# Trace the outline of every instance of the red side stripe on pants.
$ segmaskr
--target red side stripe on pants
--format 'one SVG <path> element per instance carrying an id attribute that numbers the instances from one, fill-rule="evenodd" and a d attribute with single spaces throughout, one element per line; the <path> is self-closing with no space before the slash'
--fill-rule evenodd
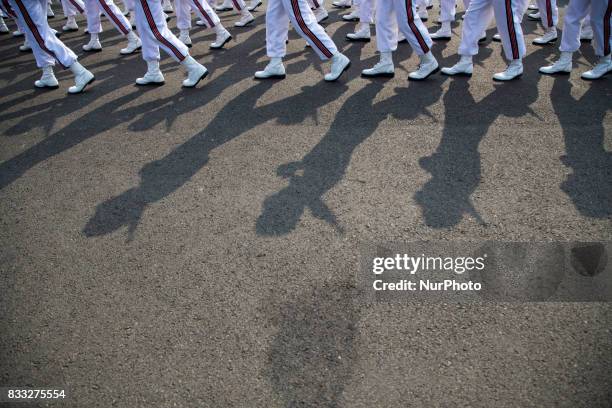
<path id="1" fill-rule="evenodd" d="M 129 31 L 126 27 L 124 27 L 120 20 L 118 18 L 112 11 L 108 5 L 107 5 L 105 0 L 99 0 L 99 2 L 102 7 L 105 11 L 106 16 L 112 19 L 119 28 L 121 32 L 125 35 L 127 35 Z"/>
<path id="2" fill-rule="evenodd" d="M 202 15 L 207 21 L 210 28 L 214 27 L 215 25 L 210 16 L 206 13 L 201 4 L 198 0 L 193 0 L 193 2 Z M 205 1 L 207 0 L 203 0 Z"/>
<path id="3" fill-rule="evenodd" d="M 15 4 L 16 3 L 24 19 L 26 24 L 35 38 L 36 41 L 41 49 L 53 57 L 63 68 L 68 68 L 60 62 L 55 53 L 47 48 L 41 35 L 36 25 L 31 18 L 27 10 L 21 1 L 22 0 L 15 0 Z"/>
<path id="4" fill-rule="evenodd" d="M 140 0 L 140 1 L 148 23 L 151 30 L 156 39 L 172 51 L 179 61 L 183 61 L 186 57 L 173 45 L 166 39 L 163 36 L 159 31 L 152 16 L 150 9 L 147 2 L 149 0 Z"/>
<path id="5" fill-rule="evenodd" d="M 519 52 L 514 23 L 512 7 L 512 0 L 506 0 L 505 5 L 507 21 L 508 30 L 512 51 L 513 59 L 519 59 Z"/>
<path id="6" fill-rule="evenodd" d="M 546 0 L 546 10 L 548 23 L 548 27 L 553 27 L 553 17 L 551 0 Z"/>
<path id="7" fill-rule="evenodd" d="M 84 9 L 80 6 L 78 2 L 74 0 L 70 0 L 70 1 L 72 4 L 77 10 L 80 14 L 82 14 L 84 13 Z"/>
<path id="8" fill-rule="evenodd" d="M 417 27 L 414 23 L 414 18 L 412 4 L 412 0 L 406 0 L 405 7 L 406 5 L 408 25 L 419 43 L 422 50 L 425 54 L 430 50 L 428 46 Z"/>
<path id="9" fill-rule="evenodd" d="M 315 8 L 319 8 L 320 6 L 320 5 L 317 0 L 313 0 L 313 5 L 314 3 Z"/>
<path id="10" fill-rule="evenodd" d="M 291 0 L 292 8 L 297 21 L 298 25 L 308 38 L 310 38 L 317 47 L 327 58 L 331 58 L 333 55 L 329 50 L 308 28 L 304 21 L 299 7 L 298 0 Z"/>
<path id="11" fill-rule="evenodd" d="M 608 0 L 608 6 L 606 12 L 604 16 L 604 56 L 608 56 L 611 52 L 610 45 L 610 26 L 612 15 L 612 0 Z"/>
<path id="12" fill-rule="evenodd" d="M 16 18 L 16 15 L 10 4 L 9 5 L 8 0 L 2 0 L 2 2 L 6 10 L 5 10 L 8 15 L 14 18 Z"/>
<path id="13" fill-rule="evenodd" d="M 236 0 L 232 0 L 233 3 L 235 8 L 239 11 L 243 10 L 242 9 L 240 6 L 238 1 Z"/>

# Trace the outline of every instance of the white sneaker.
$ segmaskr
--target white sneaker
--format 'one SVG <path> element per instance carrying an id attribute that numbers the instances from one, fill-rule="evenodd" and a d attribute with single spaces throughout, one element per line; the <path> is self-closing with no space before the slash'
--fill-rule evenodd
<path id="1" fill-rule="evenodd" d="M 47 18 L 50 19 L 54 18 L 55 16 L 55 15 L 52 9 L 50 4 L 47 4 Z"/>
<path id="2" fill-rule="evenodd" d="M 580 41 L 584 42 L 588 42 L 592 41 L 593 37 L 593 32 L 592 27 L 589 25 L 585 27 L 584 26 L 581 28 L 580 37 Z"/>
<path id="3" fill-rule="evenodd" d="M 556 27 L 551 27 L 551 29 L 545 32 L 544 35 L 533 40 L 533 44 L 538 45 L 547 45 L 556 42 L 557 38 L 557 31 Z"/>
<path id="4" fill-rule="evenodd" d="M 445 24 L 443 24 L 442 28 L 441 28 L 434 33 L 431 34 L 431 36 L 432 40 L 436 40 L 441 41 L 450 40 L 452 37 L 452 32 L 450 28 L 450 24 L 449 23 L 447 28 Z"/>
<path id="5" fill-rule="evenodd" d="M 211 43 L 210 48 L 213 49 L 219 49 L 223 48 L 225 44 L 231 40 L 232 38 L 231 34 L 224 28 L 220 27 L 222 28 L 218 30 L 215 41 Z"/>
<path id="6" fill-rule="evenodd" d="M 208 27 L 207 23 L 203 20 L 202 19 L 198 19 L 196 22 L 196 25 L 206 27 Z"/>
<path id="7" fill-rule="evenodd" d="M 67 19 L 66 24 L 62 27 L 62 31 L 67 32 L 71 32 L 78 31 L 78 26 L 77 24 L 74 16 L 68 16 Z"/>
<path id="8" fill-rule="evenodd" d="M 408 80 L 421 81 L 427 79 L 431 75 L 439 71 L 439 65 L 436 59 L 430 51 L 427 54 L 420 56 L 420 62 L 418 70 L 410 73 L 408 76 Z"/>
<path id="9" fill-rule="evenodd" d="M 8 34 L 10 31 L 7 26 L 5 22 L 4 22 L 2 18 L 0 18 L 0 34 Z"/>
<path id="10" fill-rule="evenodd" d="M 164 0 L 163 3 L 163 11 L 166 13 L 172 13 L 174 12 L 173 7 L 171 1 L 167 0 Z"/>
<path id="11" fill-rule="evenodd" d="M 28 40 L 27 41 L 27 37 L 24 41 L 23 45 L 19 46 L 19 50 L 22 52 L 31 52 L 31 50 L 32 50 Z"/>
<path id="12" fill-rule="evenodd" d="M 208 75 L 208 70 L 194 59 L 190 56 L 187 56 L 181 64 L 186 68 L 187 72 L 187 78 L 182 82 L 182 86 L 186 88 L 191 88 L 195 87 L 198 83 Z"/>
<path id="13" fill-rule="evenodd" d="M 215 10 L 218 11 L 228 11 L 233 9 L 233 4 L 232 6 L 231 0 L 224 0 L 224 2 L 220 5 L 215 7 Z"/>
<path id="14" fill-rule="evenodd" d="M 95 79 L 94 75 L 86 69 L 79 63 L 75 61 L 70 67 L 75 76 L 75 85 L 70 87 L 68 90 L 68 93 L 73 94 L 77 94 L 83 92 L 87 85 L 91 84 Z"/>
<path id="15" fill-rule="evenodd" d="M 428 13 L 426 8 L 421 9 L 423 10 L 419 9 L 417 13 L 420 19 L 424 22 L 428 21 Z"/>
<path id="16" fill-rule="evenodd" d="M 250 24 L 254 21 L 254 18 L 252 14 L 247 10 L 243 10 L 243 13 L 239 21 L 235 22 L 234 25 L 236 27 L 244 27 Z"/>
<path id="17" fill-rule="evenodd" d="M 251 4 L 247 7 L 248 11 L 255 11 L 258 7 L 262 5 L 262 1 L 260 0 L 251 0 L 250 3 Z"/>
<path id="18" fill-rule="evenodd" d="M 350 13 L 342 16 L 342 19 L 345 21 L 359 21 L 360 17 L 359 15 L 359 11 L 358 7 L 355 7 Z"/>
<path id="19" fill-rule="evenodd" d="M 611 55 L 600 58 L 597 64 L 590 70 L 582 74 L 580 78 L 587 80 L 593 80 L 600 79 L 608 73 L 612 71 L 612 62 Z"/>
<path id="20" fill-rule="evenodd" d="M 539 8 L 537 4 L 538 3 L 532 3 L 528 6 L 528 10 L 533 10 L 531 11 L 538 10 Z"/>
<path id="21" fill-rule="evenodd" d="M 285 69 L 281 58 L 271 58 L 270 62 L 267 65 L 262 71 L 257 71 L 254 75 L 256 79 L 284 79 L 286 76 Z"/>
<path id="22" fill-rule="evenodd" d="M 153 60 L 151 61 L 146 61 L 147 65 L 147 71 L 144 76 L 136 79 L 135 83 L 140 86 L 160 86 L 164 84 L 165 80 L 163 75 L 159 68 L 159 60 Z"/>
<path id="23" fill-rule="evenodd" d="M 538 12 L 532 13 L 527 15 L 528 19 L 532 20 L 533 21 L 540 21 L 541 19 L 541 15 L 539 11 Z"/>
<path id="24" fill-rule="evenodd" d="M 492 40 L 496 42 L 501 42 L 501 37 L 499 33 L 497 33 L 493 35 Z M 485 38 L 486 40 L 486 35 Z"/>
<path id="25" fill-rule="evenodd" d="M 332 2 L 333 7 L 340 8 L 350 8 L 352 4 L 352 1 L 350 0 L 338 0 Z"/>
<path id="26" fill-rule="evenodd" d="M 141 41 L 137 35 L 132 31 L 130 31 L 127 36 L 128 40 L 128 43 L 126 47 L 120 50 L 120 54 L 123 55 L 127 55 L 132 54 L 141 48 L 142 44 Z"/>
<path id="27" fill-rule="evenodd" d="M 560 74 L 569 74 L 572 69 L 572 54 L 574 53 L 568 52 L 561 52 L 561 55 L 558 61 L 553 64 L 549 66 L 541 67 L 539 70 L 540 73 L 549 75 Z"/>
<path id="28" fill-rule="evenodd" d="M 87 52 L 100 52 L 102 49 L 102 47 L 97 34 L 91 34 L 90 37 L 90 41 L 86 44 L 82 46 L 82 49 Z"/>
<path id="29" fill-rule="evenodd" d="M 41 78 L 34 83 L 35 87 L 40 88 L 47 88 L 56 89 L 59 87 L 58 82 L 54 74 L 53 70 L 53 66 L 49 65 L 42 68 L 43 73 Z"/>
<path id="30" fill-rule="evenodd" d="M 472 76 L 473 71 L 473 67 L 472 58 L 467 56 L 462 56 L 459 62 L 454 65 L 455 66 L 442 68 L 441 72 L 446 75 L 453 76 Z"/>
<path id="31" fill-rule="evenodd" d="M 317 23 L 320 23 L 328 19 L 328 13 L 326 9 L 322 6 L 320 6 L 320 7 L 313 10 L 313 12 L 317 20 Z"/>
<path id="32" fill-rule="evenodd" d="M 13 30 L 12 36 L 15 37 L 20 37 L 24 35 L 20 30 L 15 30 L 14 32 Z"/>
<path id="33" fill-rule="evenodd" d="M 189 30 L 185 29 L 186 30 L 180 30 L 180 33 L 178 39 L 184 44 L 188 47 L 191 48 L 192 46 L 192 42 L 189 34 Z"/>
<path id="34" fill-rule="evenodd" d="M 325 81 L 330 82 L 336 81 L 350 66 L 350 60 L 346 56 L 341 53 L 336 53 L 331 59 L 332 63 L 331 68 L 329 73 L 324 76 Z"/>
<path id="35" fill-rule="evenodd" d="M 363 77 L 371 78 L 376 77 L 385 77 L 390 78 L 394 77 L 394 66 L 391 55 L 391 52 L 385 52 L 381 53 L 381 57 L 380 61 L 371 68 L 362 70 L 361 76 Z"/>
<path id="36" fill-rule="evenodd" d="M 363 42 L 370 42 L 371 38 L 371 34 L 369 24 L 365 23 L 360 29 L 353 33 L 347 33 L 346 37 L 348 41 Z"/>
<path id="37" fill-rule="evenodd" d="M 493 76 L 493 80 L 498 81 L 503 81 L 501 82 L 509 81 L 513 80 L 521 76 L 523 72 L 523 67 L 521 59 L 517 59 L 512 61 L 504 72 L 497 73 Z"/>

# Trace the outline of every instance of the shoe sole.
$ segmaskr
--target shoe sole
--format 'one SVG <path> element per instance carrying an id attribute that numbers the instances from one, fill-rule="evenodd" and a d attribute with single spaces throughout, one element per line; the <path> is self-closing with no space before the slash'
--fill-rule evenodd
<path id="1" fill-rule="evenodd" d="M 446 76 L 453 77 L 472 77 L 473 73 L 469 73 L 463 72 L 453 74 L 447 73 L 442 70 L 441 69 L 441 74 Z"/>
<path id="2" fill-rule="evenodd" d="M 229 11 L 233 9 L 231 8 L 221 8 L 219 9 L 215 9 L 216 12 L 220 12 Z"/>
<path id="3" fill-rule="evenodd" d="M 254 19 L 242 25 L 238 25 L 234 24 L 234 27 L 241 28 L 247 27 L 248 26 L 254 22 L 255 21 Z"/>
<path id="4" fill-rule="evenodd" d="M 350 60 L 346 66 L 345 66 L 341 72 L 335 79 L 331 80 L 324 80 L 327 82 L 334 82 L 338 80 L 344 73 L 344 72 L 348 70 L 351 64 Z"/>
<path id="5" fill-rule="evenodd" d="M 430 38 L 434 41 L 449 41 L 453 38 L 449 36 L 450 37 L 432 37 Z"/>
<path id="6" fill-rule="evenodd" d="M 352 42 L 360 42 L 367 43 L 371 41 L 371 39 L 369 38 L 351 38 L 347 36 L 346 39 L 347 41 Z"/>
<path id="7" fill-rule="evenodd" d="M 570 75 L 571 71 L 570 72 L 564 71 L 550 72 L 552 73 L 543 72 L 538 70 L 539 73 L 543 75 L 554 76 L 565 76 Z"/>
<path id="8" fill-rule="evenodd" d="M 541 21 L 541 17 L 535 18 L 528 15 L 527 18 L 531 21 Z"/>
<path id="9" fill-rule="evenodd" d="M 150 86 L 155 87 L 163 86 L 165 83 L 165 81 L 161 81 L 163 82 L 151 82 L 143 84 L 141 84 L 137 82 L 135 82 L 135 85 L 138 87 L 146 87 Z"/>
<path id="10" fill-rule="evenodd" d="M 409 75 L 408 80 L 411 81 L 417 81 L 417 82 L 426 80 L 428 78 L 432 75 L 440 71 L 440 67 L 438 67 L 435 69 L 426 76 L 422 78 L 411 78 Z"/>
<path id="11" fill-rule="evenodd" d="M 210 46 L 209 48 L 214 50 L 218 50 L 223 48 L 225 45 L 226 44 L 234 38 L 230 35 L 220 46 L 216 47 Z"/>
<path id="12" fill-rule="evenodd" d="M 348 22 L 354 22 L 359 21 L 359 18 L 354 18 L 346 19 L 348 18 L 344 18 L 341 20 Z"/>
<path id="13" fill-rule="evenodd" d="M 78 28 L 64 29 L 62 27 L 62 31 L 65 33 L 71 32 L 75 32 L 78 31 Z"/>
<path id="14" fill-rule="evenodd" d="M 347 9 L 351 7 L 352 6 L 343 6 L 331 5 L 335 8 L 340 9 Z"/>
<path id="15" fill-rule="evenodd" d="M 142 46 L 140 46 L 138 47 L 131 52 L 127 53 L 121 53 L 120 51 L 120 55 L 131 55 L 136 53 L 141 50 Z M 188 45 L 188 47 L 191 47 L 191 45 Z"/>
<path id="16" fill-rule="evenodd" d="M 266 77 L 254 77 L 255 80 L 281 80 L 286 78 L 286 74 L 281 74 L 283 75 L 274 75 Z"/>
<path id="17" fill-rule="evenodd" d="M 32 49 L 24 50 L 20 50 L 22 49 L 18 50 L 23 53 L 31 53 L 33 52 Z"/>
<path id="18" fill-rule="evenodd" d="M 521 78 L 522 76 L 522 74 L 520 74 L 510 79 L 505 80 L 503 79 L 498 79 L 494 77 L 493 76 L 493 81 L 498 82 L 510 82 Z"/>
<path id="19" fill-rule="evenodd" d="M 0 35 L 7 35 L 10 33 L 8 32 L 0 32 Z"/>
<path id="20" fill-rule="evenodd" d="M 501 39 L 493 38 L 492 37 L 492 41 L 500 43 L 502 42 Z M 486 40 L 481 40 L 484 41 Z M 480 40 L 479 42 L 481 42 Z"/>
<path id="21" fill-rule="evenodd" d="M 317 23 L 320 24 L 329 19 L 329 16 L 326 16 L 326 17 L 320 20 L 317 20 Z"/>
<path id="22" fill-rule="evenodd" d="M 544 46 L 556 43 L 557 41 L 557 39 L 556 39 L 545 42 L 540 42 L 532 41 L 532 44 L 535 45 Z"/>
<path id="23" fill-rule="evenodd" d="M 35 85 L 35 89 L 43 90 L 47 89 L 52 90 L 58 89 L 59 87 L 59 83 L 58 85 L 52 86 L 46 86 L 40 87 Z"/>
<path id="24" fill-rule="evenodd" d="M 102 51 L 101 47 L 100 49 L 88 49 L 90 50 L 83 49 L 84 52 L 91 53 L 95 53 L 100 52 Z"/>
<path id="25" fill-rule="evenodd" d="M 612 71 L 609 71 L 605 73 L 604 74 L 597 78 L 586 78 L 581 75 L 580 79 L 587 81 L 596 81 L 602 79 L 606 76 L 612 72 Z"/>
<path id="26" fill-rule="evenodd" d="M 361 77 L 366 78 L 392 78 L 394 77 L 394 73 L 381 73 L 373 75 L 369 75 L 367 74 L 361 73 Z"/>
<path id="27" fill-rule="evenodd" d="M 580 39 L 580 42 L 588 43 L 592 42 L 592 39 L 588 39 L 584 38 L 586 39 Z"/>
<path id="28" fill-rule="evenodd" d="M 187 89 L 194 88 L 200 83 L 198 82 L 200 82 L 208 76 L 209 72 L 208 69 L 207 71 L 203 73 L 200 77 L 195 83 L 194 85 L 190 86 L 181 86 L 184 88 L 189 88 Z"/>
<path id="29" fill-rule="evenodd" d="M 68 92 L 69 95 L 77 95 L 83 93 L 87 87 L 89 85 L 95 81 L 95 76 L 94 76 L 86 83 L 80 91 L 76 93 L 72 93 Z"/>

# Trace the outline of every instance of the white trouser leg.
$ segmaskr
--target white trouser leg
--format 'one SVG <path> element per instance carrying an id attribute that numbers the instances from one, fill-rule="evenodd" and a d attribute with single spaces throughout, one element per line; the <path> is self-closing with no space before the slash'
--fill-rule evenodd
<path id="1" fill-rule="evenodd" d="M 440 22 L 452 22 L 455 20 L 456 4 L 456 0 L 440 0 Z"/>
<path id="2" fill-rule="evenodd" d="M 188 30 L 192 28 L 191 19 L 191 0 L 175 0 L 176 25 L 179 30 Z"/>
<path id="3" fill-rule="evenodd" d="M 471 0 L 463 21 L 461 42 L 458 51 L 461 56 L 473 56 L 478 54 L 479 49 L 478 42 L 482 34 L 489 25 L 493 17 L 494 13 L 493 8 L 491 4 L 491 0 Z"/>
<path id="4" fill-rule="evenodd" d="M 210 28 L 212 28 L 219 24 L 220 20 L 218 16 L 206 0 L 191 0 L 191 7 L 206 24 Z"/>
<path id="5" fill-rule="evenodd" d="M 135 0 L 136 26 L 141 38 L 143 59 L 147 61 L 160 59 L 159 47 L 163 48 L 172 58 L 181 63 L 189 54 L 188 47 L 184 44 L 168 29 L 164 15 L 161 0 Z"/>
<path id="6" fill-rule="evenodd" d="M 286 54 L 286 41 L 288 36 L 289 16 L 283 4 L 282 0 L 269 0 L 266 12 L 266 46 L 267 56 L 270 58 L 283 58 Z"/>
<path id="7" fill-rule="evenodd" d="M 392 1 L 388 0 L 376 0 L 376 11 L 375 16 L 376 24 L 375 24 L 377 48 L 379 52 L 383 53 L 396 51 L 397 47 L 398 36 L 396 18 Z"/>
<path id="8" fill-rule="evenodd" d="M 610 55 L 611 47 L 611 25 L 612 21 L 611 17 L 612 13 L 612 0 L 602 1 L 591 1 L 591 24 L 593 31 L 593 36 L 595 52 L 597 56 L 605 56 Z"/>
<path id="9" fill-rule="evenodd" d="M 508 60 L 522 59 L 526 52 L 526 48 L 523 35 L 521 23 L 522 17 L 525 10 L 524 3 L 519 0 L 507 0 L 505 1 L 492 1 L 498 32 L 500 34 L 505 55 Z"/>
<path id="10" fill-rule="evenodd" d="M 98 34 L 102 32 L 102 27 L 100 15 L 100 10 L 98 0 L 85 0 L 85 7 L 87 23 L 87 29 L 90 34 Z"/>
<path id="11" fill-rule="evenodd" d="M 84 14 L 84 4 L 82 0 L 61 0 L 62 6 L 66 17 L 71 16 L 75 16 L 78 14 Z"/>
<path id="12" fill-rule="evenodd" d="M 241 12 L 242 10 L 246 10 L 247 8 L 246 4 L 244 0 L 232 0 L 234 7 L 237 11 Z"/>
<path id="13" fill-rule="evenodd" d="M 549 28 L 554 27 L 558 24 L 558 11 L 557 4 L 556 0 L 537 0 L 540 16 L 541 14 L 542 23 L 545 29 Z"/>
<path id="14" fill-rule="evenodd" d="M 25 31 L 24 33 L 30 44 L 39 68 L 47 66 L 54 65 L 56 61 L 65 68 L 70 66 L 77 61 L 77 56 L 58 39 L 52 31 L 48 24 L 47 20 L 46 5 L 38 1 L 16 0 L 9 0 L 10 5 Z"/>
<path id="15" fill-rule="evenodd" d="M 368 24 L 372 21 L 373 3 L 374 0 L 360 0 L 359 5 L 359 14 L 360 22 L 363 23 L 368 23 Z"/>
<path id="16" fill-rule="evenodd" d="M 317 22 L 316 18 L 306 0 L 280 0 L 285 8 L 291 22 L 296 31 L 309 43 L 312 48 L 322 60 L 330 59 L 333 55 L 337 53 L 337 49 L 333 41 L 321 26 Z"/>
<path id="17" fill-rule="evenodd" d="M 132 30 L 131 25 L 128 20 L 123 14 L 119 8 L 114 4 L 113 0 L 98 0 L 99 4 L 100 10 L 108 19 L 115 27 L 121 34 L 126 35 Z"/>
<path id="18" fill-rule="evenodd" d="M 590 0 L 571 0 L 565 12 L 563 29 L 561 42 L 560 51 L 565 52 L 574 52 L 578 50 L 580 46 L 580 32 L 582 20 L 587 16 L 590 4 Z"/>
<path id="19" fill-rule="evenodd" d="M 399 29 L 404 35 L 417 55 L 423 55 L 429 52 L 433 42 L 425 25 L 424 25 L 416 12 L 416 7 L 413 0 L 392 0 L 394 7 Z"/>

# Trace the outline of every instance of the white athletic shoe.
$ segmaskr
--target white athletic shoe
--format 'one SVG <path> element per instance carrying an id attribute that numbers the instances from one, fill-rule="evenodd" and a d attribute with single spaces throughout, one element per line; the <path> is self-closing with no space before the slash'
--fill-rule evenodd
<path id="1" fill-rule="evenodd" d="M 556 27 L 552 27 L 547 31 L 546 31 L 542 37 L 539 37 L 533 40 L 533 44 L 538 45 L 547 45 L 556 42 L 557 38 L 557 31 Z"/>
<path id="2" fill-rule="evenodd" d="M 436 59 L 430 51 L 426 54 L 420 56 L 420 62 L 418 70 L 410 73 L 408 77 L 409 80 L 420 81 L 427 79 L 431 75 L 439 71 L 439 65 Z"/>
<path id="3" fill-rule="evenodd" d="M 493 35 L 492 40 L 496 42 L 501 42 L 501 37 L 499 33 L 497 33 Z M 485 38 L 486 40 L 486 35 Z"/>
<path id="4" fill-rule="evenodd" d="M 52 65 L 42 67 L 42 77 L 34 83 L 35 87 L 40 88 L 47 88 L 56 89 L 59 87 L 58 82 L 54 74 Z"/>
<path id="5" fill-rule="evenodd" d="M 206 27 L 208 26 L 206 22 L 204 20 L 200 19 L 199 18 L 196 22 L 196 25 Z"/>
<path id="6" fill-rule="evenodd" d="M 191 48 L 192 46 L 192 42 L 189 34 L 189 30 L 187 29 L 183 30 L 180 30 L 180 33 L 178 39 L 182 42 L 188 47 Z"/>
<path id="7" fill-rule="evenodd" d="M 251 4 L 247 7 L 248 11 L 255 11 L 258 7 L 262 5 L 262 1 L 260 0 L 251 0 L 250 3 Z"/>
<path id="8" fill-rule="evenodd" d="M 284 66 L 281 58 L 271 58 L 270 62 L 267 65 L 264 70 L 255 72 L 255 79 L 284 79 L 286 75 Z"/>
<path id="9" fill-rule="evenodd" d="M 441 72 L 446 75 L 453 76 L 472 76 L 473 70 L 473 65 L 472 58 L 468 56 L 462 56 L 459 62 L 454 65 L 455 66 L 442 68 Z"/>
<path id="10" fill-rule="evenodd" d="M 537 4 L 538 3 L 532 3 L 528 6 L 528 10 L 533 10 L 531 11 L 538 10 L 539 8 Z"/>
<path id="11" fill-rule="evenodd" d="M 317 23 L 320 23 L 328 19 L 328 13 L 324 6 L 320 6 L 320 7 L 313 10 L 313 12 L 317 20 Z"/>
<path id="12" fill-rule="evenodd" d="M 370 27 L 368 23 L 361 25 L 361 29 L 360 27 L 356 32 L 347 34 L 346 37 L 348 41 L 363 42 L 370 42 L 371 38 L 371 34 Z"/>
<path id="13" fill-rule="evenodd" d="M 389 78 L 394 77 L 394 66 L 392 58 L 391 52 L 381 52 L 380 61 L 371 68 L 362 70 L 361 76 L 371 78 L 376 77 L 387 77 Z"/>
<path id="14" fill-rule="evenodd" d="M 31 52 L 31 50 L 32 50 L 28 40 L 25 38 L 23 45 L 19 46 L 19 50 L 22 52 Z"/>
<path id="15" fill-rule="evenodd" d="M 218 6 L 215 7 L 215 10 L 220 12 L 223 11 L 228 11 L 233 9 L 233 6 L 231 0 L 224 0 L 222 4 Z"/>
<path id="16" fill-rule="evenodd" d="M 159 60 L 153 60 L 151 61 L 146 61 L 147 65 L 147 71 L 144 76 L 136 79 L 135 83 L 140 86 L 160 86 L 164 84 L 165 80 L 163 75 L 159 68 Z"/>
<path id="17" fill-rule="evenodd" d="M 141 48 L 142 44 L 140 38 L 132 31 L 130 31 L 127 36 L 128 40 L 128 43 L 126 47 L 120 50 L 120 54 L 123 55 L 127 55 L 132 54 Z"/>
<path id="18" fill-rule="evenodd" d="M 77 24 L 74 16 L 68 16 L 67 19 L 66 24 L 62 27 L 62 31 L 67 32 L 71 32 L 78 31 L 78 26 Z"/>
<path id="19" fill-rule="evenodd" d="M 345 21 L 359 21 L 360 18 L 359 13 L 359 8 L 357 7 L 355 7 L 351 12 L 342 16 L 342 19 Z"/>
<path id="20" fill-rule="evenodd" d="M 332 2 L 333 7 L 340 8 L 350 8 L 352 4 L 352 1 L 350 0 L 338 0 Z"/>
<path id="21" fill-rule="evenodd" d="M 424 22 L 428 21 L 428 13 L 427 8 L 421 8 L 423 9 L 419 9 L 417 13 L 420 19 Z"/>
<path id="22" fill-rule="evenodd" d="M 442 23 L 442 27 L 440 29 L 433 33 L 431 35 L 432 40 L 436 40 L 441 41 L 450 40 L 452 37 L 452 33 L 450 25 L 450 23 Z"/>
<path id="23" fill-rule="evenodd" d="M 254 18 L 252 14 L 247 10 L 243 10 L 243 13 L 239 21 L 235 22 L 234 25 L 236 27 L 244 27 L 250 24 L 254 21 Z"/>
<path id="24" fill-rule="evenodd" d="M 15 37 L 20 37 L 24 35 L 20 30 L 15 30 L 14 32 L 13 30 L 12 36 Z"/>
<path id="25" fill-rule="evenodd" d="M 10 31 L 6 24 L 2 18 L 0 18 L 0 34 L 8 34 Z"/>
<path id="26" fill-rule="evenodd" d="M 232 38 L 231 34 L 224 28 L 220 26 L 217 32 L 215 42 L 211 43 L 210 48 L 213 49 L 219 49 L 223 48 L 225 44 L 231 40 Z"/>
<path id="27" fill-rule="evenodd" d="M 47 18 L 50 19 L 54 18 L 55 16 L 55 15 L 52 9 L 50 4 L 48 2 L 47 7 Z"/>
<path id="28" fill-rule="evenodd" d="M 581 28 L 580 37 L 580 41 L 585 42 L 587 42 L 592 41 L 593 37 L 593 32 L 592 28 L 589 24 L 588 26 L 584 26 Z"/>
<path id="29" fill-rule="evenodd" d="M 102 50 L 102 47 L 97 34 L 90 34 L 90 41 L 86 44 L 82 46 L 82 49 L 87 52 L 98 52 Z"/>
<path id="30" fill-rule="evenodd" d="M 346 56 L 341 53 L 336 53 L 331 59 L 332 65 L 329 73 L 324 76 L 325 81 L 330 82 L 336 81 L 350 66 L 350 60 Z"/>
<path id="31" fill-rule="evenodd" d="M 163 11 L 166 13 L 172 13 L 174 12 L 173 7 L 171 1 L 167 0 L 164 0 L 163 3 Z"/>
<path id="32" fill-rule="evenodd" d="M 553 64 L 548 66 L 542 67 L 539 70 L 540 73 L 549 75 L 560 74 L 569 74 L 572 69 L 572 58 L 573 52 L 561 52 L 561 55 L 558 61 Z"/>
<path id="33" fill-rule="evenodd" d="M 533 21 L 540 21 L 541 19 L 541 15 L 539 11 L 538 12 L 532 13 L 527 15 L 528 19 L 532 20 Z"/>
<path id="34" fill-rule="evenodd" d="M 581 76 L 582 79 L 589 80 L 594 80 L 599 79 L 606 75 L 607 73 L 612 72 L 612 62 L 611 55 L 604 57 L 600 57 L 599 61 L 591 70 L 584 72 Z"/>
<path id="35" fill-rule="evenodd" d="M 71 70 L 75 76 L 75 85 L 70 87 L 68 90 L 68 93 L 73 94 L 77 94 L 83 92 L 87 85 L 91 84 L 95 79 L 94 75 L 89 71 L 82 66 L 79 62 L 75 61 L 70 67 Z"/>
<path id="36" fill-rule="evenodd" d="M 195 87 L 198 83 L 208 75 L 208 70 L 204 66 L 199 63 L 192 57 L 188 55 L 181 64 L 184 66 L 187 71 L 187 78 L 182 82 L 182 86 L 186 88 L 191 88 Z"/>
<path id="37" fill-rule="evenodd" d="M 508 66 L 504 72 L 497 73 L 493 76 L 493 80 L 502 82 L 509 81 L 513 80 L 521 76 L 523 72 L 523 67 L 522 60 L 518 59 L 514 59 Z"/>

